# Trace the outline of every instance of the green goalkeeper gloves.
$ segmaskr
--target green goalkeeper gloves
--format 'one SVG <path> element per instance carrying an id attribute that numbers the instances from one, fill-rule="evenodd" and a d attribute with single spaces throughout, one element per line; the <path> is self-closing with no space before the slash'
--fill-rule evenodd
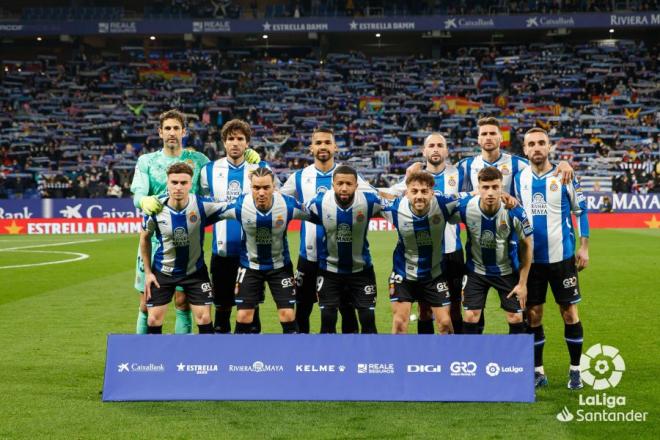
<path id="1" fill-rule="evenodd" d="M 163 207 L 161 203 L 156 197 L 152 196 L 144 196 L 140 201 L 140 207 L 144 213 L 148 215 L 152 215 L 157 214 L 162 211 Z"/>
<path id="2" fill-rule="evenodd" d="M 249 148 L 244 152 L 244 157 L 247 163 L 252 164 L 256 164 L 260 162 L 261 161 L 261 157 L 260 156 L 255 150 Z"/>

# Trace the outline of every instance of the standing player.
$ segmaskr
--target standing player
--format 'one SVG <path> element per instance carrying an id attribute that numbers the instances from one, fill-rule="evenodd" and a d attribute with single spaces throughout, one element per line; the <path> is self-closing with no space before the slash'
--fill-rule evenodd
<path id="1" fill-rule="evenodd" d="M 444 230 L 443 248 L 445 269 L 442 273 L 446 276 L 451 298 L 451 306 L 450 310 L 453 329 L 456 334 L 462 333 L 462 315 L 461 311 L 462 279 L 465 273 L 464 264 L 464 258 L 460 236 L 460 227 L 456 225 L 448 225 Z M 433 189 L 438 192 L 451 196 L 458 196 L 460 190 L 463 186 L 463 176 L 456 167 L 447 163 L 448 151 L 446 139 L 440 133 L 433 133 L 425 138 L 422 153 L 426 161 L 425 170 L 433 176 L 435 182 Z M 431 308 L 423 301 L 419 301 L 419 307 L 418 334 L 433 334 L 433 319 Z M 401 196 L 406 191 L 406 178 L 389 189 Z"/>
<path id="2" fill-rule="evenodd" d="M 406 178 L 406 196 L 395 200 L 391 205 L 384 208 L 383 216 L 396 227 L 399 237 L 393 256 L 393 269 L 390 279 L 390 297 L 393 313 L 393 324 L 392 333 L 406 335 L 412 302 L 422 301 L 433 311 L 440 334 L 453 333 L 449 307 L 452 302 L 448 281 L 443 269 L 445 255 L 443 251 L 446 238 L 445 227 L 449 214 L 458 202 L 456 198 L 449 198 L 435 193 L 433 188 L 437 186 L 437 177 L 425 171 L 410 173 Z"/>
<path id="3" fill-rule="evenodd" d="M 332 129 L 319 128 L 313 131 L 310 150 L 314 158 L 314 163 L 292 174 L 280 190 L 282 194 L 294 196 L 302 205 L 306 204 L 312 200 L 319 194 L 324 193 L 332 187 L 332 176 L 337 166 L 334 159 L 337 148 Z M 296 276 L 298 300 L 296 315 L 296 319 L 301 333 L 309 333 L 309 318 L 314 304 L 317 300 L 316 291 L 316 281 L 318 269 L 318 249 L 325 239 L 323 228 L 310 222 L 303 222 L 301 229 L 300 249 Z M 354 308 L 349 306 L 339 308 L 342 315 L 342 333 L 358 333 L 358 326 Z M 358 183 L 359 189 L 367 191 L 376 191 L 358 175 Z"/>
<path id="4" fill-rule="evenodd" d="M 269 168 L 261 167 L 251 172 L 251 194 L 242 195 L 220 215 L 222 219 L 236 219 L 243 229 L 240 257 L 240 267 L 237 274 L 235 291 L 237 308 L 237 321 L 235 325 L 235 333 L 253 333 L 252 323 L 255 308 L 264 298 L 264 283 L 268 283 L 278 310 L 279 320 L 284 333 L 297 333 L 294 309 L 296 301 L 295 281 L 288 248 L 287 233 L 288 224 L 294 219 L 308 219 L 308 215 L 302 211 L 302 206 L 293 198 L 275 192 L 275 177 Z"/>
<path id="5" fill-rule="evenodd" d="M 532 258 L 531 227 L 524 210 L 518 206 L 512 209 L 507 209 L 502 202 L 502 174 L 496 167 L 486 167 L 478 173 L 479 195 L 461 200 L 450 219 L 451 223 L 464 222 L 468 237 L 466 246 L 467 254 L 467 281 L 464 287 L 463 302 L 465 310 L 463 328 L 465 334 L 479 334 L 479 319 L 486 303 L 487 293 L 491 286 L 499 292 L 501 307 L 505 310 L 510 334 L 524 333 L 525 329 L 522 314 L 525 307 L 527 295 L 527 280 Z"/>
<path id="6" fill-rule="evenodd" d="M 250 192 L 250 173 L 260 166 L 267 166 L 264 162 L 257 164 L 250 164 L 244 159 L 251 137 L 251 130 L 249 124 L 239 119 L 234 119 L 227 122 L 222 128 L 221 137 L 228 156 L 207 164 L 201 169 L 200 180 L 201 193 L 233 203 L 239 196 Z M 236 220 L 221 221 L 214 225 L 211 264 L 211 278 L 213 283 L 215 310 L 214 329 L 216 333 L 231 333 L 230 321 L 234 298 L 235 281 L 238 273 L 242 233 L 241 225 Z M 255 333 L 260 333 L 259 306 L 255 310 L 254 319 Z"/>
<path id="7" fill-rule="evenodd" d="M 204 227 L 218 220 L 218 215 L 226 205 L 212 202 L 212 199 L 199 198 L 189 193 L 192 187 L 193 169 L 185 163 L 175 163 L 166 170 L 168 195 L 161 197 L 165 207 L 157 214 L 144 216 L 143 227 L 140 237 L 140 250 L 144 262 L 145 288 L 144 296 L 148 311 L 148 334 L 162 334 L 162 326 L 168 304 L 171 300 L 177 286 L 183 287 L 188 301 L 191 305 L 200 333 L 213 333 L 210 315 L 210 305 L 213 301 L 213 293 L 203 255 Z M 152 239 L 155 235 L 158 245 L 152 260 Z"/>
<path id="8" fill-rule="evenodd" d="M 358 191 L 358 179 L 357 172 L 349 166 L 342 165 L 335 168 L 332 183 L 333 189 L 318 195 L 305 206 L 315 220 L 324 228 L 325 238 L 317 247 L 319 268 L 316 286 L 321 314 L 321 333 L 336 333 L 337 309 L 347 297 L 357 309 L 362 333 L 377 333 L 375 320 L 376 288 L 376 280 L 366 237 L 369 226 L 369 220 L 381 213 L 383 203 L 375 192 Z"/>
<path id="9" fill-rule="evenodd" d="M 526 133 L 524 139 L 525 151 L 532 165 L 515 176 L 514 185 L 516 194 L 531 220 L 533 228 L 533 260 L 528 281 L 528 318 L 530 326 L 528 331 L 534 335 L 535 345 L 535 385 L 539 387 L 548 385 L 543 366 L 543 351 L 545 338 L 542 321 L 547 289 L 549 283 L 564 322 L 564 334 L 570 357 L 568 389 L 581 389 L 583 385 L 580 376 L 579 366 L 583 342 L 583 327 L 578 315 L 577 303 L 581 300 L 577 272 L 587 267 L 589 259 L 588 248 L 589 227 L 585 200 L 577 179 L 567 185 L 560 182 L 551 172 L 557 167 L 549 161 L 550 145 L 549 137 L 544 129 L 534 128 Z M 571 217 L 572 212 L 579 218 L 580 247 L 575 253 L 575 237 Z"/>
<path id="10" fill-rule="evenodd" d="M 138 159 L 131 187 L 135 207 L 140 207 L 145 214 L 152 215 L 160 212 L 163 207 L 156 196 L 165 193 L 167 179 L 166 172 L 169 166 L 177 162 L 184 162 L 191 166 L 193 170 L 191 185 L 191 192 L 196 193 L 198 189 L 198 178 L 201 167 L 210 161 L 206 156 L 198 152 L 183 149 L 183 138 L 186 134 L 186 122 L 183 114 L 175 110 L 170 110 L 161 114 L 159 118 L 159 136 L 163 143 L 163 149 L 159 151 L 142 155 Z M 147 332 L 147 309 L 143 293 L 145 280 L 144 261 L 138 250 L 135 287 L 140 293 L 140 307 L 136 331 L 139 335 Z M 192 333 L 192 315 L 185 296 L 182 291 L 177 291 L 175 298 L 176 313 L 175 334 Z M 151 249 L 157 248 L 155 240 Z"/>
<path id="11" fill-rule="evenodd" d="M 166 192 L 166 169 L 175 162 L 185 162 L 193 168 L 193 175 L 191 193 L 197 193 L 200 169 L 210 160 L 199 152 L 183 149 L 183 139 L 186 135 L 186 122 L 185 117 L 182 113 L 175 110 L 170 110 L 159 115 L 159 136 L 163 143 L 162 150 L 140 156 L 137 162 L 131 188 L 133 195 L 134 205 L 142 210 L 145 214 L 150 215 L 160 212 L 162 205 L 156 196 Z M 175 333 L 190 333 L 192 329 L 192 316 L 188 305 L 182 292 L 178 291 L 175 297 L 176 313 Z M 147 332 L 147 311 L 143 295 L 140 295 L 140 305 L 136 332 L 141 335 Z M 144 291 L 144 269 L 142 259 L 138 248 L 135 285 L 136 290 L 141 293 Z M 260 161 L 259 155 L 252 150 L 247 150 L 245 154 L 247 161 L 252 163 Z M 156 247 L 154 242 L 152 248 Z"/>

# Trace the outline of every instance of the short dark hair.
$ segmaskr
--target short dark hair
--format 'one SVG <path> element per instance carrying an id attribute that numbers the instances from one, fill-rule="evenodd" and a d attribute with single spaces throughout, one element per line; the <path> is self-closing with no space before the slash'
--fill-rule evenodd
<path id="1" fill-rule="evenodd" d="M 405 181 L 406 186 L 407 186 L 414 182 L 419 182 L 433 189 L 435 185 L 435 179 L 430 173 L 426 171 L 421 170 L 410 173 L 406 178 Z"/>
<path id="2" fill-rule="evenodd" d="M 168 167 L 166 173 L 168 177 L 171 174 L 187 174 L 193 177 L 194 172 L 191 166 L 186 163 L 182 162 L 176 162 Z"/>
<path id="3" fill-rule="evenodd" d="M 270 176 L 272 181 L 274 182 L 275 178 L 273 171 L 269 168 L 264 166 L 263 167 L 259 167 L 250 173 L 250 180 L 254 177 L 259 177 Z"/>
<path id="4" fill-rule="evenodd" d="M 494 117 L 490 116 L 486 116 L 488 117 L 483 117 L 478 120 L 477 122 L 477 126 L 480 127 L 484 125 L 493 125 L 499 128 L 500 128 L 500 123 L 498 119 Z"/>
<path id="5" fill-rule="evenodd" d="M 184 114 L 174 109 L 164 112 L 159 115 L 159 127 L 162 128 L 165 120 L 170 119 L 174 119 L 178 120 L 181 124 L 182 128 L 185 128 L 186 124 L 186 118 Z"/>
<path id="6" fill-rule="evenodd" d="M 324 133 L 332 135 L 334 138 L 334 131 L 329 127 L 318 127 L 314 129 L 312 133 L 312 136 L 317 133 Z"/>
<path id="7" fill-rule="evenodd" d="M 503 175 L 499 169 L 495 167 L 486 167 L 478 172 L 478 182 L 486 181 L 501 180 L 503 179 Z"/>
<path id="8" fill-rule="evenodd" d="M 250 142 L 251 136 L 251 127 L 247 122 L 240 119 L 232 119 L 226 123 L 223 127 L 221 131 L 221 138 L 224 143 L 229 135 L 234 132 L 239 132 L 245 136 L 247 142 Z"/>
<path id="9" fill-rule="evenodd" d="M 357 181 L 357 171 L 353 168 L 347 165 L 340 165 L 335 168 L 335 170 L 333 174 L 333 181 L 335 176 L 338 174 L 345 174 L 354 176 Z"/>

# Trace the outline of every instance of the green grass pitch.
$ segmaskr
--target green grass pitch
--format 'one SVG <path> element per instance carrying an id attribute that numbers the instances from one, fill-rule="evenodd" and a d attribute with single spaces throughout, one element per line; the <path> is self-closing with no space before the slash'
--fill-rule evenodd
<path id="1" fill-rule="evenodd" d="M 617 410 L 648 411 L 647 422 L 559 422 L 555 416 L 566 406 L 573 414 L 578 408 L 578 395 L 595 395 L 591 388 L 577 394 L 566 389 L 568 357 L 563 338 L 563 326 L 554 304 L 547 305 L 545 322 L 546 336 L 545 363 L 551 386 L 538 392 L 534 404 L 319 402 L 179 402 L 101 403 L 101 394 L 107 333 L 134 333 L 138 297 L 132 287 L 137 237 L 120 235 L 74 236 L 0 236 L 0 275 L 4 283 L 0 301 L 0 438 L 131 438 L 247 438 L 340 438 L 363 439 L 448 438 L 517 438 L 536 439 L 591 438 L 595 439 L 636 438 L 660 438 L 658 415 L 660 393 L 658 296 L 660 292 L 660 232 L 645 230 L 593 230 L 590 249 L 591 263 L 580 279 L 583 295 L 580 312 L 585 329 L 585 349 L 598 342 L 619 348 L 627 367 L 620 384 L 606 393 L 626 397 L 626 406 Z M 391 325 L 386 283 L 390 269 L 395 233 L 371 232 L 370 243 L 378 278 L 379 298 L 376 316 L 380 333 L 389 332 Z M 506 333 L 506 324 L 493 294 L 487 305 L 487 333 Z M 265 332 L 280 333 L 272 300 L 268 298 L 262 313 Z M 90 258 L 63 264 L 42 264 L 58 260 L 78 258 L 82 253 Z M 290 245 L 295 258 L 298 234 L 290 234 Z M 172 331 L 173 316 L 170 312 L 164 331 Z M 314 330 L 320 326 L 317 308 L 312 323 Z M 34 245 L 48 246 L 9 250 Z"/>

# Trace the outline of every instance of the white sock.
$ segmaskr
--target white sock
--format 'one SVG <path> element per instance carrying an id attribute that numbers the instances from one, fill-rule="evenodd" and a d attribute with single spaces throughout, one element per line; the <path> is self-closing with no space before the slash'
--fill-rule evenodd
<path id="1" fill-rule="evenodd" d="M 570 367 L 569 371 L 579 371 L 580 369 L 579 364 L 578 366 L 570 365 Z"/>
<path id="2" fill-rule="evenodd" d="M 541 374 L 545 374 L 544 371 L 544 367 L 542 366 L 538 366 L 540 367 L 535 367 L 534 371 L 539 373 Z"/>

